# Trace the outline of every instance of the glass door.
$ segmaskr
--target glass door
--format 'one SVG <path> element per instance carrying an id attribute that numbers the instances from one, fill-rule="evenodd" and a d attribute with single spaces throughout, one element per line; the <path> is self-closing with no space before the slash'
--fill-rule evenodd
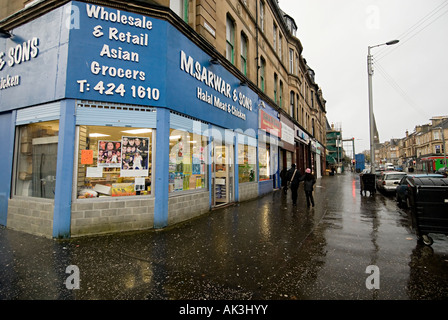
<path id="1" fill-rule="evenodd" d="M 224 143 L 223 141 L 215 140 L 213 144 L 212 183 L 212 198 L 213 206 L 225 205 L 234 201 L 234 150 L 233 145 Z"/>

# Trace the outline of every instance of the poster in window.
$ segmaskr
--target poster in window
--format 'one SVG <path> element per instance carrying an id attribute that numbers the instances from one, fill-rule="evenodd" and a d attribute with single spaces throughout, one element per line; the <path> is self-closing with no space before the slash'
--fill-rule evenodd
<path id="1" fill-rule="evenodd" d="M 149 174 L 149 169 L 148 165 L 149 161 L 149 138 L 145 137 L 133 137 L 123 136 L 121 141 L 122 145 L 122 149 L 121 153 L 122 157 L 121 166 L 121 171 L 120 173 L 121 177 L 147 177 Z"/>
<path id="2" fill-rule="evenodd" d="M 82 165 L 93 164 L 93 150 L 81 150 L 81 163 Z"/>
<path id="3" fill-rule="evenodd" d="M 98 167 L 120 167 L 122 150 L 121 152 L 121 141 L 111 141 L 100 140 L 98 143 L 98 157 L 97 161 L 98 163 Z"/>

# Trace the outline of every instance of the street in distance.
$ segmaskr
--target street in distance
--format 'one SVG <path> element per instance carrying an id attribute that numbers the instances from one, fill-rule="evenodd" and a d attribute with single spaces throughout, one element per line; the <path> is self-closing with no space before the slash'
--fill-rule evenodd
<path id="1" fill-rule="evenodd" d="M 225 305 L 224 310 L 218 309 L 214 309 L 214 307 L 191 306 L 188 304 L 184 307 L 180 307 L 179 314 L 182 315 L 205 315 L 209 318 L 213 312 L 225 315 L 266 315 L 268 305 Z"/>

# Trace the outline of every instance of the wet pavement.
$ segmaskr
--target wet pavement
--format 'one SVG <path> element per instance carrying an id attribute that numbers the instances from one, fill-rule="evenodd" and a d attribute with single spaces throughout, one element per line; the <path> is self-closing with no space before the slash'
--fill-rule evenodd
<path id="1" fill-rule="evenodd" d="M 286 196 L 279 190 L 258 199 L 216 210 L 196 219 L 166 229 L 59 240 L 51 240 L 0 227 L 0 300 L 48 299 L 53 300 L 139 300 L 143 299 L 176 300 L 413 300 L 448 299 L 448 236 L 433 234 L 434 244 L 430 247 L 418 244 L 406 210 L 398 208 L 393 197 L 377 194 L 373 197 L 360 195 L 358 174 L 346 173 L 332 177 L 324 177 L 317 181 L 314 194 L 316 207 L 306 208 L 302 184 L 299 189 L 299 205 L 293 208 L 289 191 Z M 76 266 L 79 272 L 66 270 L 70 266 Z M 78 283 L 79 289 L 73 288 Z"/>

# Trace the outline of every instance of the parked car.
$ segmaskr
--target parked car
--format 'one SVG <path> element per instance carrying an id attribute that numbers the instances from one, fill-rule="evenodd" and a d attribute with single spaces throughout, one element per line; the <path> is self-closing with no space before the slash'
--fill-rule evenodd
<path id="1" fill-rule="evenodd" d="M 407 175 L 407 174 L 403 172 L 391 171 L 385 171 L 382 176 L 378 182 L 377 186 L 380 191 L 391 193 L 389 192 L 395 192 L 397 186 L 402 178 Z"/>
<path id="2" fill-rule="evenodd" d="M 379 190 L 379 185 L 381 182 L 384 172 L 384 170 L 380 170 L 375 172 L 376 180 L 375 178 L 376 189 Z"/>
<path id="3" fill-rule="evenodd" d="M 440 174 L 408 174 L 402 178 L 397 186 L 396 191 L 396 199 L 398 206 L 409 207 L 409 199 L 408 195 L 410 191 L 410 187 L 414 185 L 415 185 L 414 180 L 416 178 L 443 178 L 444 176 Z"/>

